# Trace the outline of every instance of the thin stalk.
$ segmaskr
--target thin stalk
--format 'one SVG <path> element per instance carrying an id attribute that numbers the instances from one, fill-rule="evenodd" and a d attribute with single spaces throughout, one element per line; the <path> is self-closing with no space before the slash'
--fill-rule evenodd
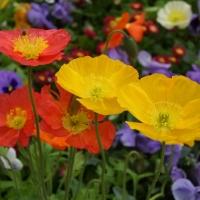
<path id="1" fill-rule="evenodd" d="M 31 173 L 34 177 L 34 182 L 35 186 L 37 186 L 39 182 L 37 179 L 37 176 L 35 176 L 36 173 L 34 169 L 33 164 L 32 156 L 30 152 L 30 148 L 28 145 L 27 148 L 26 147 L 28 153 L 30 166 Z M 41 199 L 41 192 L 40 187 L 37 191 L 37 194 L 40 199 Z"/>
<path id="2" fill-rule="evenodd" d="M 16 178 L 14 169 L 9 159 L 5 156 L 1 154 L 0 153 L 0 157 L 1 155 L 9 164 L 10 165 L 13 176 L 15 188 L 18 196 L 20 197 L 19 186 L 18 188 L 17 179 Z"/>
<path id="3" fill-rule="evenodd" d="M 122 199 L 125 200 L 126 190 L 126 172 L 128 164 L 128 163 L 130 156 L 134 155 L 134 154 L 138 157 L 139 157 L 138 153 L 135 151 L 131 151 L 126 157 L 125 162 L 123 174 L 123 178 L 122 193 Z M 139 181 L 134 180 L 134 191 L 133 189 L 134 193 L 134 197 L 137 197 L 135 196 L 136 194 L 136 183 Z"/>
<path id="4" fill-rule="evenodd" d="M 96 135 L 97 139 L 101 154 L 102 159 L 103 163 L 102 161 L 102 167 L 101 182 L 101 188 L 102 196 L 102 200 L 106 200 L 105 195 L 105 184 L 104 177 L 105 173 L 106 161 L 103 148 L 100 137 L 100 135 L 98 127 L 98 115 L 99 114 L 95 113 L 95 125 Z"/>
<path id="5" fill-rule="evenodd" d="M 37 139 L 39 154 L 40 169 L 39 172 L 40 172 L 40 176 L 41 180 L 40 180 L 42 184 L 43 196 L 45 200 L 47 200 L 46 191 L 44 180 L 44 170 L 43 172 L 44 168 L 43 158 L 42 147 L 40 137 L 40 131 L 39 122 L 39 118 L 37 114 L 36 107 L 33 95 L 32 88 L 32 67 L 29 66 L 28 69 L 28 86 L 29 94 L 33 111 L 35 120 L 36 130 L 37 135 Z"/>
<path id="6" fill-rule="evenodd" d="M 169 175 L 169 170 L 173 160 L 174 154 L 174 145 L 172 145 L 171 149 L 171 153 L 168 164 L 167 165 L 167 172 Z"/>
<path id="7" fill-rule="evenodd" d="M 165 187 L 167 183 L 168 179 L 166 178 L 162 186 L 161 190 L 162 191 L 151 198 L 150 199 L 150 200 L 154 200 L 160 197 L 164 197 L 165 192 L 164 194 Z"/>
<path id="8" fill-rule="evenodd" d="M 146 200 L 149 200 L 152 192 L 159 177 L 163 164 L 164 160 L 165 150 L 166 145 L 164 141 L 162 144 L 161 158 L 159 166 L 156 174 L 152 184 L 150 187 L 150 190 L 149 188 L 147 196 Z"/>
<path id="9" fill-rule="evenodd" d="M 89 189 L 92 183 L 97 182 L 100 184 L 101 184 L 100 180 L 96 179 L 92 179 L 88 184 L 86 188 L 85 196 L 85 200 L 89 199 L 88 198 Z"/>
<path id="10" fill-rule="evenodd" d="M 78 195 L 79 190 L 82 183 L 84 173 L 86 165 L 86 164 L 88 157 L 88 152 L 86 152 L 85 160 L 80 174 L 79 177 L 79 181 L 78 185 L 75 195 L 76 196 L 72 199 L 75 200 L 76 200 L 76 199 Z"/>
<path id="11" fill-rule="evenodd" d="M 71 183 L 72 178 L 73 174 L 73 169 L 75 157 L 76 149 L 72 147 L 70 147 L 69 158 L 69 162 L 67 170 L 67 174 L 65 188 L 65 192 L 63 200 L 68 200 L 70 195 L 69 195 Z"/>
<path id="12" fill-rule="evenodd" d="M 105 49 L 103 54 L 107 54 L 108 46 L 111 38 L 113 34 L 117 33 L 118 32 L 123 34 L 128 38 L 129 37 L 124 31 L 120 30 L 113 30 L 115 31 L 111 32 L 106 41 L 106 44 Z"/>

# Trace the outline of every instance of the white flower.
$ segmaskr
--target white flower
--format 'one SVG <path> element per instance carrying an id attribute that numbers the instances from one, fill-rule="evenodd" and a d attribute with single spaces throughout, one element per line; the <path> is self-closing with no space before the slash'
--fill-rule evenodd
<path id="1" fill-rule="evenodd" d="M 171 29 L 175 27 L 176 26 L 181 29 L 182 29 L 186 28 L 189 24 L 191 20 L 192 15 L 191 6 L 187 3 L 183 1 L 169 1 L 169 2 L 165 4 L 164 8 L 160 9 L 157 14 L 157 22 L 167 29 Z"/>
<path id="2" fill-rule="evenodd" d="M 17 171 L 22 169 L 23 167 L 23 165 L 20 160 L 16 158 L 16 152 L 14 148 L 9 148 L 6 156 L 11 163 L 13 168 L 13 169 Z M 0 160 L 1 160 L 4 166 L 4 168 L 9 169 L 11 169 L 11 167 L 7 160 L 2 156 L 0 156 Z"/>

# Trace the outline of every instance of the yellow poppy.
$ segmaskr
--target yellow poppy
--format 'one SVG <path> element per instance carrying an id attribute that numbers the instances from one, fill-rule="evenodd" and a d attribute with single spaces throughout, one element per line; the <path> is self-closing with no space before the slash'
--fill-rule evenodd
<path id="1" fill-rule="evenodd" d="M 161 142 L 165 141 L 168 144 L 186 144 L 192 146 L 194 145 L 194 140 L 199 137 L 200 121 L 200 85 L 183 76 L 174 76 L 169 78 L 161 74 L 155 74 L 153 75 L 147 76 L 141 79 L 136 83 L 132 83 L 125 86 L 119 91 L 118 100 L 119 104 L 126 109 L 141 122 L 126 122 L 130 127 L 132 129 L 136 129 L 151 139 L 160 141 Z"/>
<path id="2" fill-rule="evenodd" d="M 101 55 L 94 58 L 87 56 L 80 58 L 75 59 L 68 63 L 69 64 L 64 64 L 56 74 L 58 84 L 63 88 L 68 91 L 77 96 L 77 100 L 84 106 L 88 109 L 93 111 L 104 115 L 117 114 L 122 112 L 125 110 L 117 103 L 117 94 L 120 88 L 124 85 L 129 83 L 138 81 L 138 71 L 131 66 L 125 64 L 118 60 L 113 60 L 109 58 L 105 55 Z"/>

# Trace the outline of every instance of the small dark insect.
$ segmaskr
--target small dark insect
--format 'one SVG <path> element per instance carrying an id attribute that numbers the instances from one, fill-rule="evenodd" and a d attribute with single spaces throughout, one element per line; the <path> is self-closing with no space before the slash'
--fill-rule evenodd
<path id="1" fill-rule="evenodd" d="M 23 37 L 24 36 L 27 34 L 26 30 L 23 30 L 22 33 Z"/>

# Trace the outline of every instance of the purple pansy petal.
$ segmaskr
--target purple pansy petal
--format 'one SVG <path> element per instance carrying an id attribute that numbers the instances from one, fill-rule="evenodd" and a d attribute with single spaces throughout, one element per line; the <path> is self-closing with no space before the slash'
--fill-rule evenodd
<path id="1" fill-rule="evenodd" d="M 199 71 L 200 73 L 200 69 L 196 64 L 192 64 L 192 68 L 193 70 L 198 72 Z"/>
<path id="2" fill-rule="evenodd" d="M 109 49 L 107 54 L 109 58 L 113 59 L 114 60 L 119 60 L 126 64 L 129 64 L 128 57 L 127 53 L 123 51 L 118 47 L 114 48 Z"/>
<path id="3" fill-rule="evenodd" d="M 116 136 L 115 140 L 113 144 L 114 147 L 116 147 L 119 142 L 122 143 L 123 146 L 130 147 L 134 147 L 135 145 L 135 137 L 134 139 L 135 135 L 134 137 L 135 134 L 133 130 L 131 130 L 129 126 L 125 123 L 123 123 L 123 127 L 119 130 L 116 132 Z"/>
<path id="4" fill-rule="evenodd" d="M 171 66 L 171 64 L 166 64 L 155 61 L 151 61 L 148 67 L 147 66 L 147 70 L 148 68 L 155 69 L 159 68 L 162 69 L 169 69 Z"/>
<path id="5" fill-rule="evenodd" d="M 55 4 L 53 8 L 52 13 L 51 12 L 52 16 L 53 16 L 58 19 L 61 19 L 66 16 L 67 12 L 66 14 L 65 8 L 63 8 L 63 6 L 59 4 Z"/>
<path id="6" fill-rule="evenodd" d="M 0 94 L 5 93 L 10 93 L 11 91 L 23 86 L 22 80 L 21 79 L 18 75 L 17 73 L 10 71 L 4 70 L 0 70 Z"/>
<path id="7" fill-rule="evenodd" d="M 171 171 L 171 176 L 170 174 L 171 179 L 175 181 L 176 180 L 183 178 L 186 178 L 186 173 L 181 169 L 176 166 L 174 166 Z"/>
<path id="8" fill-rule="evenodd" d="M 40 7 L 40 5 L 35 3 L 31 3 L 31 9 L 27 14 L 27 19 L 31 25 L 32 24 L 35 27 L 39 28 L 56 29 L 57 27 L 52 24 L 51 20 L 48 19 L 49 13 L 49 5 L 45 3 L 43 3 Z"/>
<path id="9" fill-rule="evenodd" d="M 171 164 L 170 169 L 176 165 L 177 165 L 177 164 L 179 160 L 181 155 L 182 147 L 181 145 L 174 145 L 174 151 L 172 160 Z M 171 155 L 172 145 L 168 145 L 166 146 L 165 157 L 165 163 L 169 163 L 169 162 Z"/>
<path id="10" fill-rule="evenodd" d="M 192 168 L 188 174 L 188 177 L 195 186 L 200 186 L 200 163 L 196 163 L 194 164 L 194 168 Z"/>
<path id="11" fill-rule="evenodd" d="M 137 133 L 136 136 L 136 146 L 138 149 L 140 151 L 144 153 L 147 153 L 152 154 L 158 151 L 161 147 L 161 143 L 157 141 L 152 140 L 149 138 L 140 133 Z"/>
<path id="12" fill-rule="evenodd" d="M 172 193 L 175 199 L 176 200 L 196 200 L 195 193 L 196 195 L 196 189 L 189 180 L 185 179 L 179 179 L 173 183 L 172 188 Z"/>
<path id="13" fill-rule="evenodd" d="M 147 51 L 143 50 L 139 52 L 137 59 L 140 64 L 144 67 L 145 67 L 149 66 L 152 60 L 152 57 L 151 56 Z"/>
<path id="14" fill-rule="evenodd" d="M 188 71 L 186 74 L 187 77 L 194 81 L 195 81 L 200 84 L 200 71 Z"/>

